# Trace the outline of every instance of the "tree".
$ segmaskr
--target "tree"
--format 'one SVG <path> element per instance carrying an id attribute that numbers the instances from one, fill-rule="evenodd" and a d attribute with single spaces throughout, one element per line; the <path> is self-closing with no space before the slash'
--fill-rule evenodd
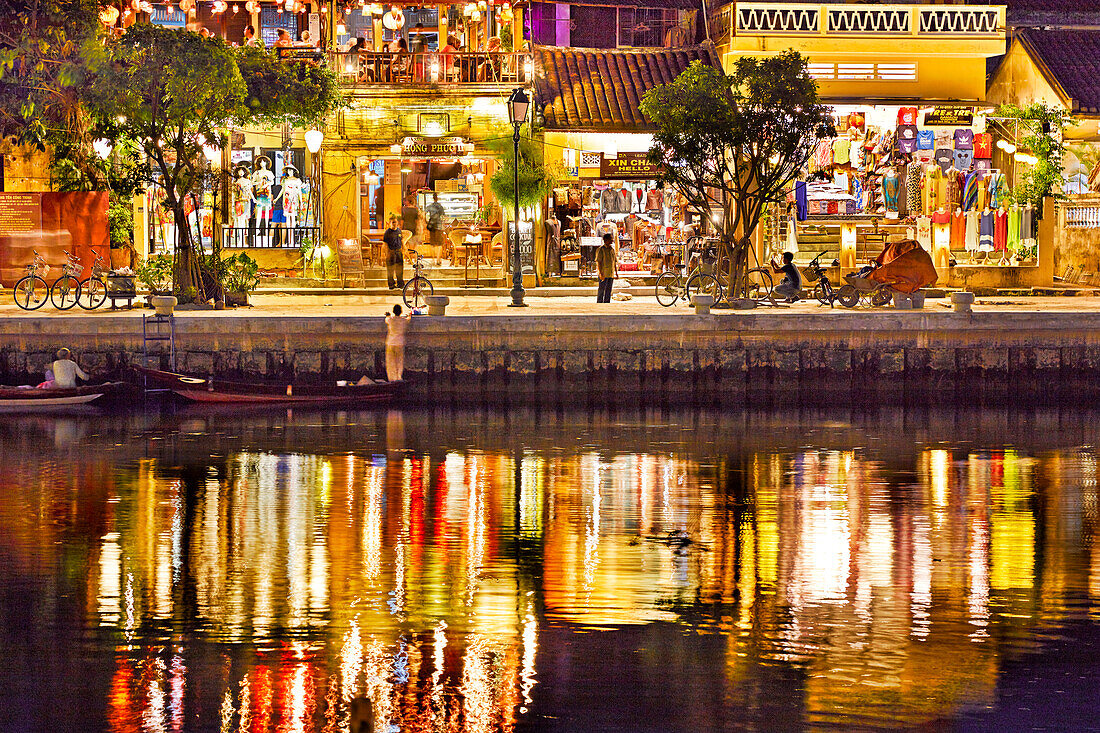
<path id="1" fill-rule="evenodd" d="M 1012 138 L 1020 153 L 1030 152 L 1037 161 L 1021 172 L 1017 171 L 1014 197 L 1019 203 L 1030 202 L 1041 212 L 1043 198 L 1056 194 L 1063 181 L 1063 161 L 1066 150 L 1064 139 L 1064 129 L 1074 123 L 1072 116 L 1059 107 L 1035 103 L 1024 107 L 1008 104 L 999 106 L 994 115 L 995 120 L 1008 136 Z"/>
<path id="2" fill-rule="evenodd" d="M 176 290 L 186 297 L 210 298 L 217 286 L 213 272 L 203 278 L 200 244 L 193 242 L 185 213 L 185 198 L 197 189 L 207 170 L 202 148 L 224 145 L 223 129 L 231 123 L 286 121 L 302 125 L 317 123 L 343 103 L 334 74 L 329 69 L 302 61 L 280 61 L 273 53 L 259 49 L 234 50 L 217 38 L 205 38 L 193 32 L 139 24 L 108 44 L 103 62 L 96 68 L 97 80 L 91 92 L 93 106 L 101 118 L 117 120 L 119 134 L 138 142 L 154 174 L 160 178 L 165 192 L 165 202 L 176 220 L 177 243 L 174 276 Z"/>
<path id="3" fill-rule="evenodd" d="M 648 89 L 639 108 L 656 126 L 648 160 L 662 166 L 662 180 L 680 192 L 693 208 L 711 216 L 720 237 L 721 271 L 729 273 L 727 296 L 734 299 L 746 293 L 751 240 L 768 203 L 776 200 L 803 169 L 819 138 L 835 135 L 829 108 L 820 103 L 815 82 L 810 78 L 804 57 L 793 51 L 762 59 L 743 57 L 736 61 L 732 75 L 695 61 L 672 83 Z"/>

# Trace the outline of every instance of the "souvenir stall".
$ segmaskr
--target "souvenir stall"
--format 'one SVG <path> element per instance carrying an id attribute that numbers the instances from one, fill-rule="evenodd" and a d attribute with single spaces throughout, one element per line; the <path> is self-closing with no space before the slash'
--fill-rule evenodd
<path id="1" fill-rule="evenodd" d="M 677 253 L 674 244 L 688 238 L 694 230 L 684 225 L 685 217 L 691 218 L 681 197 L 671 189 L 658 186 L 656 180 L 657 170 L 646 161 L 646 152 L 609 154 L 602 153 L 583 153 L 588 159 L 585 166 L 577 166 L 579 175 L 576 180 L 567 180 L 554 190 L 548 200 L 547 233 L 547 274 L 586 279 L 596 279 L 595 252 L 606 232 L 612 234 L 618 253 L 619 272 L 625 275 L 658 273 L 671 264 Z"/>
<path id="2" fill-rule="evenodd" d="M 890 234 L 901 234 L 916 240 L 931 253 L 938 269 L 960 264 L 1012 266 L 1035 264 L 1037 219 L 1029 207 L 1014 205 L 1005 175 L 992 165 L 994 143 L 983 114 L 968 107 L 864 106 L 834 107 L 837 137 L 819 140 L 812 154 L 805 179 L 794 184 L 788 196 L 788 221 L 784 246 L 797 252 L 799 239 L 833 239 L 839 243 L 842 267 L 855 267 L 857 255 L 872 251 Z"/>

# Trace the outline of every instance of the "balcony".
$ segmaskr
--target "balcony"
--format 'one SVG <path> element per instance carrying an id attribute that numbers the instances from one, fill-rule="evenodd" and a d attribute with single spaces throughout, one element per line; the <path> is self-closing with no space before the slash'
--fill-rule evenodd
<path id="1" fill-rule="evenodd" d="M 436 52 L 394 54 L 386 52 L 327 52 L 327 61 L 337 73 L 342 84 L 353 94 L 371 95 L 375 91 L 456 92 L 465 94 L 498 93 L 503 89 L 529 85 L 533 80 L 534 74 L 532 54 L 525 52 L 455 52 L 444 54 Z"/>

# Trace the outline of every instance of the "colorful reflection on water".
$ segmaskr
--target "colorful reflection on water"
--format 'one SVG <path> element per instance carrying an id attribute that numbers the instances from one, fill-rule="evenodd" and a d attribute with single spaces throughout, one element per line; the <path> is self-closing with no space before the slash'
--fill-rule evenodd
<path id="1" fill-rule="evenodd" d="M 1025 441 L 976 443 L 965 428 L 915 439 L 896 426 L 835 430 L 811 419 L 753 427 L 720 415 L 557 416 L 548 425 L 537 417 L 442 413 L 201 418 L 109 416 L 10 419 L 0 425 L 0 567 L 1 579 L 0 727 L 5 730 L 216 731 L 349 731 L 365 697 L 375 712 L 375 731 L 842 729 L 934 725 L 995 706 L 1005 661 L 1041 651 L 1066 623 L 1091 620 L 1100 608 L 1100 554 L 1093 542 L 1097 506 L 1096 453 L 1076 431 L 1061 444 L 1056 430 L 1031 449 Z"/>

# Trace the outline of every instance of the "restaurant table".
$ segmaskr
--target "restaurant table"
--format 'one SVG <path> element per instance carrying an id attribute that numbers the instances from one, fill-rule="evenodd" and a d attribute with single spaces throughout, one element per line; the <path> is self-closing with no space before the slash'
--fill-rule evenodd
<path id="1" fill-rule="evenodd" d="M 471 233 L 466 235 L 465 241 L 461 245 L 464 251 L 464 287 L 480 287 L 480 263 L 482 256 L 482 246 L 483 240 L 481 234 L 473 234 Z M 468 277 L 468 267 L 471 249 L 476 249 L 475 262 L 475 281 L 472 286 Z"/>

